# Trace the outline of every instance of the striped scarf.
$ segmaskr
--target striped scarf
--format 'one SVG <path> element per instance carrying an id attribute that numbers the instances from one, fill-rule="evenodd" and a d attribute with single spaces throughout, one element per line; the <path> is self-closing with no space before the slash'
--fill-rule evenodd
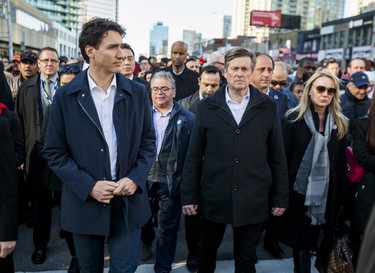
<path id="1" fill-rule="evenodd" d="M 299 193 L 305 195 L 305 201 L 304 205 L 308 207 L 306 215 L 311 218 L 311 225 L 320 225 L 326 223 L 325 215 L 328 193 L 330 166 L 329 165 L 329 158 L 327 144 L 329 141 L 334 122 L 332 114 L 329 112 L 327 116 L 327 120 L 325 126 L 324 135 L 321 134 L 316 130 L 310 107 L 308 109 L 304 117 L 305 121 L 312 134 L 312 137 L 303 157 L 302 161 L 297 174 L 293 189 Z"/>

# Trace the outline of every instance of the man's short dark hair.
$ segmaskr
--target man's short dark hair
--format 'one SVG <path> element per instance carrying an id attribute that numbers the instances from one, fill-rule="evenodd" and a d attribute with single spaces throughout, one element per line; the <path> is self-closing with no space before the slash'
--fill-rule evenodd
<path id="1" fill-rule="evenodd" d="M 192 61 L 198 61 L 198 59 L 196 57 L 193 56 L 189 57 L 187 60 L 186 58 L 185 65 L 189 62 Z"/>
<path id="2" fill-rule="evenodd" d="M 124 28 L 116 22 L 109 19 L 94 17 L 83 25 L 82 30 L 79 37 L 79 46 L 82 55 L 86 62 L 90 64 L 90 59 L 86 53 L 85 49 L 87 45 L 94 47 L 96 49 L 98 49 L 100 44 L 108 31 L 112 30 L 117 32 L 123 37 L 125 36 L 126 32 Z"/>
<path id="3" fill-rule="evenodd" d="M 58 56 L 59 56 L 58 52 L 55 48 L 49 47 L 43 47 L 38 53 L 38 59 L 39 59 L 42 53 L 42 52 L 47 51 L 54 51 L 57 55 Z"/>
<path id="4" fill-rule="evenodd" d="M 125 43 L 122 44 L 122 49 L 127 49 L 131 51 L 133 55 L 134 58 L 135 55 L 134 51 L 129 44 Z"/>
<path id="5" fill-rule="evenodd" d="M 310 62 L 315 63 L 315 60 L 313 58 L 309 57 L 306 57 L 302 58 L 299 62 L 299 66 L 303 67 L 306 62 Z"/>
<path id="6" fill-rule="evenodd" d="M 219 73 L 220 79 L 222 75 L 221 72 L 216 66 L 212 65 L 208 65 L 203 67 L 202 67 L 200 72 L 199 77 L 201 77 L 203 73 L 210 74 L 215 74 Z"/>
<path id="7" fill-rule="evenodd" d="M 255 55 L 251 52 L 248 50 L 244 48 L 233 48 L 229 50 L 228 50 L 225 55 L 225 66 L 224 64 L 225 69 L 227 69 L 230 61 L 231 61 L 234 59 L 242 57 L 249 57 L 251 60 L 251 69 L 254 70 L 256 61 Z"/>
<path id="8" fill-rule="evenodd" d="M 272 67 L 274 70 L 274 62 L 273 58 L 269 55 L 263 52 L 256 52 L 255 54 L 256 58 L 260 56 L 264 56 L 270 59 L 272 63 Z"/>

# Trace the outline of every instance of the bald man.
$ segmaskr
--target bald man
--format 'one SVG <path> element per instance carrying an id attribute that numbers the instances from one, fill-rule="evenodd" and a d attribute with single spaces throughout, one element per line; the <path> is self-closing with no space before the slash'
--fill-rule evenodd
<path id="1" fill-rule="evenodd" d="M 177 41 L 172 44 L 171 51 L 171 57 L 172 65 L 168 67 L 160 69 L 160 71 L 167 71 L 171 73 L 175 81 L 176 85 L 176 93 L 175 100 L 177 101 L 186 97 L 193 94 L 197 90 L 199 89 L 198 81 L 199 73 L 196 72 L 189 69 L 185 66 L 185 61 L 187 56 L 188 50 L 188 46 L 185 42 L 181 41 Z"/>
<path id="2" fill-rule="evenodd" d="M 285 63 L 281 61 L 278 61 L 274 63 L 274 68 L 271 80 L 271 87 L 285 94 L 288 98 L 288 109 L 294 108 L 294 107 L 298 105 L 298 100 L 295 94 L 294 94 L 287 88 L 290 86 L 290 82 L 288 82 L 288 71 L 287 67 Z"/>

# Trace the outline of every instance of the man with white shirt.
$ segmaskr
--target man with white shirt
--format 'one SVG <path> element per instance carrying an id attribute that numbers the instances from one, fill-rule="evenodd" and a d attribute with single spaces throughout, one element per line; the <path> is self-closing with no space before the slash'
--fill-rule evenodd
<path id="1" fill-rule="evenodd" d="M 156 137 L 156 156 L 148 177 L 150 185 L 150 191 L 158 201 L 159 205 L 158 218 L 158 227 L 155 262 L 154 269 L 155 273 L 166 273 L 171 272 L 176 249 L 177 237 L 181 215 L 180 188 L 181 183 L 183 166 L 188 147 L 194 120 L 194 114 L 182 108 L 178 103 L 174 102 L 176 91 L 175 81 L 169 72 L 159 71 L 154 74 L 151 80 L 151 94 L 153 106 L 152 114 L 153 118 Z M 147 232 L 153 231 L 153 227 L 149 226 L 142 231 Z"/>
<path id="2" fill-rule="evenodd" d="M 155 138 L 148 97 L 144 87 L 120 75 L 123 56 L 122 49 L 122 40 L 126 31 L 118 24 L 108 19 L 94 18 L 85 24 L 79 38 L 79 45 L 85 61 L 90 64 L 89 68 L 75 77 L 70 83 L 61 87 L 55 96 L 45 140 L 43 152 L 51 169 L 63 183 L 61 206 L 61 228 L 72 233 L 78 261 L 82 273 L 102 273 L 104 265 L 104 242 L 107 237 L 110 259 L 110 272 L 134 273 L 138 265 L 138 254 L 140 246 L 140 230 L 151 215 L 148 200 L 146 185 L 147 176 L 154 158 Z"/>
<path id="3" fill-rule="evenodd" d="M 181 201 L 185 215 L 195 215 L 199 212 L 202 217 L 202 234 L 198 254 L 198 272 L 211 273 L 215 272 L 217 250 L 222 240 L 227 224 L 231 224 L 233 229 L 235 272 L 240 273 L 255 272 L 256 249 L 262 229 L 262 223 L 268 219 L 270 210 L 274 216 L 281 216 L 288 204 L 288 181 L 286 161 L 280 124 L 275 103 L 272 98 L 260 92 L 250 84 L 256 60 L 254 54 L 243 48 L 233 48 L 225 54 L 225 74 L 228 84 L 223 86 L 213 94 L 198 104 L 195 123 L 192 133 L 184 167 L 181 190 Z"/>

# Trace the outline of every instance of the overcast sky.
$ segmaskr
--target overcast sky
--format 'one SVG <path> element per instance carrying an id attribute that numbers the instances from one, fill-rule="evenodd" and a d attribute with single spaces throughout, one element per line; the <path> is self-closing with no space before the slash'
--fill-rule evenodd
<path id="1" fill-rule="evenodd" d="M 149 42 L 150 31 L 158 21 L 162 21 L 164 26 L 169 26 L 169 46 L 175 41 L 182 39 L 182 30 L 193 30 L 202 33 L 202 37 L 208 39 L 218 37 L 218 15 L 232 15 L 232 6 L 233 0 L 119 0 L 119 23 L 123 25 L 127 31 L 124 41 L 130 44 L 135 51 L 136 58 L 142 54 L 148 54 L 149 46 Z"/>

